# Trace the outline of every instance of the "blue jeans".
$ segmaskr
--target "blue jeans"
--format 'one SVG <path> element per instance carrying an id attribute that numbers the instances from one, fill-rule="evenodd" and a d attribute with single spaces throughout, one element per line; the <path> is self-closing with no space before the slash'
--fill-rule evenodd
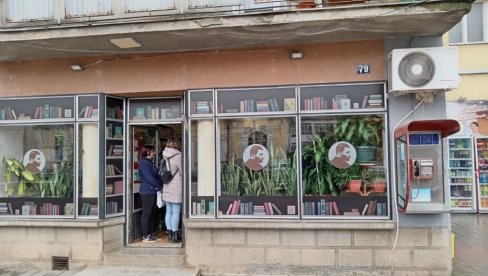
<path id="1" fill-rule="evenodd" d="M 182 204 L 180 203 L 176 203 L 166 202 L 166 208 L 165 221 L 167 229 L 173 231 L 178 231 L 180 218 L 181 208 Z"/>

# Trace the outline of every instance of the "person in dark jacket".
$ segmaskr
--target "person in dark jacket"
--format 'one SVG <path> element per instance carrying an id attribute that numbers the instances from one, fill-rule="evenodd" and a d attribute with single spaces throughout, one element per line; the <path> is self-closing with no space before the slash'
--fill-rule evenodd
<path id="1" fill-rule="evenodd" d="M 156 201 L 157 197 L 157 191 L 161 190 L 162 186 L 159 179 L 158 172 L 152 160 L 155 155 L 155 148 L 151 145 L 145 145 L 142 150 L 138 170 L 141 183 L 139 193 L 141 198 L 142 208 L 141 226 L 144 242 L 154 242 L 158 239 L 151 233 L 155 232 L 156 227 L 154 224 L 154 218 L 157 213 Z"/>

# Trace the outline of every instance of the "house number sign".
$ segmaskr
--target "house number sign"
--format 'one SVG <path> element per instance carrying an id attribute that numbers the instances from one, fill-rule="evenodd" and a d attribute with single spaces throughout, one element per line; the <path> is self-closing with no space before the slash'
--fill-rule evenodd
<path id="1" fill-rule="evenodd" d="M 369 74 L 371 70 L 371 68 L 370 64 L 357 64 L 356 66 L 356 70 L 357 74 Z"/>

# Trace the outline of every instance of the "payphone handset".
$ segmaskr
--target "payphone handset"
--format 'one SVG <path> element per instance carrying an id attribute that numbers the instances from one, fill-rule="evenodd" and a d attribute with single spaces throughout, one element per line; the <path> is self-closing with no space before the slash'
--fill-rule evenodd
<path id="1" fill-rule="evenodd" d="M 415 180 L 422 180 L 433 179 L 434 177 L 434 161 L 431 159 L 410 159 L 410 179 Z"/>

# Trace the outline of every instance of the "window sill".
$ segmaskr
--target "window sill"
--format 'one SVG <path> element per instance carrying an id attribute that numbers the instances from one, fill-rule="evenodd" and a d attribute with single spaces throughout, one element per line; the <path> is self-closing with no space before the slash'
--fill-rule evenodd
<path id="1" fill-rule="evenodd" d="M 219 219 L 185 219 L 184 224 L 186 228 L 193 229 L 205 228 L 206 229 L 220 229 L 224 228 L 231 229 L 235 228 L 238 229 L 300 229 L 319 230 L 323 229 L 338 230 L 364 229 L 373 230 L 391 230 L 395 228 L 395 224 L 392 220 L 384 221 L 346 221 L 338 220 L 316 221 L 281 220 L 280 221 L 272 220 L 261 220 Z"/>
<path id="2" fill-rule="evenodd" d="M 4 219 L 0 220 L 0 227 L 42 227 L 65 228 L 97 228 L 104 227 L 121 224 L 125 223 L 125 218 L 121 217 L 111 218 L 102 220 L 98 219 L 90 219 L 92 220 L 84 219 L 36 219 L 18 218 L 13 219 Z"/>

